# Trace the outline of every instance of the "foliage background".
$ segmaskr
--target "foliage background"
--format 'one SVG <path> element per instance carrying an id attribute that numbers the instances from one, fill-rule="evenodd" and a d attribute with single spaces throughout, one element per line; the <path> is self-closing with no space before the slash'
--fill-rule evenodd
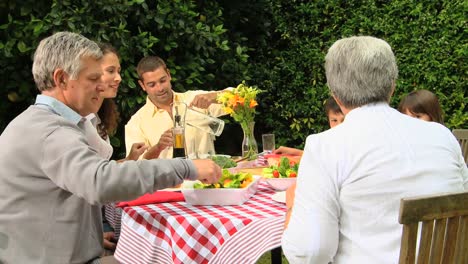
<path id="1" fill-rule="evenodd" d="M 393 48 L 399 64 L 399 79 L 391 105 L 396 106 L 403 95 L 415 89 L 428 89 L 437 94 L 444 110 L 446 125 L 450 128 L 467 128 L 467 57 L 468 53 L 466 12 L 468 1 L 358 0 L 340 1 L 317 0 L 313 1 L 288 0 L 229 1 L 225 0 L 193 1 L 171 0 L 154 1 L 134 0 L 104 0 L 100 1 L 66 0 L 62 1 L 26 0 L 20 2 L 7 0 L 0 3 L 0 132 L 17 115 L 33 102 L 37 93 L 31 74 L 31 57 L 39 41 L 54 32 L 64 30 L 75 31 L 95 40 L 109 42 L 119 48 L 121 59 L 123 80 L 117 100 L 121 113 L 121 124 L 117 133 L 112 139 L 112 144 L 116 147 L 115 158 L 123 156 L 123 126 L 129 118 L 144 102 L 145 96 L 137 84 L 135 66 L 144 55 L 157 55 L 165 59 L 173 77 L 173 88 L 177 91 L 197 89 L 215 90 L 238 85 L 243 79 L 267 92 L 260 94 L 256 122 L 257 140 L 262 133 L 275 132 L 278 145 L 302 147 L 306 136 L 328 128 L 323 106 L 324 100 L 329 96 L 323 67 L 324 57 L 329 46 L 340 38 L 355 35 L 371 35 L 385 39 Z M 228 123 L 223 134 L 216 142 L 218 153 L 240 154 L 241 129 L 229 118 L 225 118 Z"/>

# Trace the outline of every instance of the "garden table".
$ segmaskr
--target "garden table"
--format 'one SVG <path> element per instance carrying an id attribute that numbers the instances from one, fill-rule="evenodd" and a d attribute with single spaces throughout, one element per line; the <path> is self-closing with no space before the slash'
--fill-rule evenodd
<path id="1" fill-rule="evenodd" d="M 175 202 L 126 207 L 122 211 L 120 236 L 115 255 L 116 259 L 123 263 L 224 263 L 228 264 L 237 263 L 255 263 L 262 254 L 280 246 L 286 209 L 285 205 L 272 200 L 270 196 L 276 192 L 260 181 L 256 194 L 242 205 L 234 206 L 194 206 L 184 202 Z M 115 224 L 117 220 L 115 216 L 111 217 Z"/>

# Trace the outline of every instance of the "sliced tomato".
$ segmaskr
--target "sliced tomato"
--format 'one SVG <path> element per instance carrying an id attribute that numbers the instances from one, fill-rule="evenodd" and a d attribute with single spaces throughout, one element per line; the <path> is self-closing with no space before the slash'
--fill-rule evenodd
<path id="1" fill-rule="evenodd" d="M 225 180 L 224 180 L 223 184 L 224 186 L 228 184 L 232 181 L 231 179 L 227 179 Z"/>
<path id="2" fill-rule="evenodd" d="M 273 177 L 275 178 L 279 178 L 280 174 L 278 170 L 274 170 L 273 173 Z"/>

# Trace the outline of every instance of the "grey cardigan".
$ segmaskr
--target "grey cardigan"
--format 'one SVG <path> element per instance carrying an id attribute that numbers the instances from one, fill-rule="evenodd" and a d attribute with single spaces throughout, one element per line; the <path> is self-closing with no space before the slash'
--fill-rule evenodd
<path id="1" fill-rule="evenodd" d="M 193 163 L 189 160 L 144 160 L 119 163 L 100 158 L 94 149 L 90 147 L 80 126 L 83 120 L 75 124 L 51 109 L 35 105 L 30 107 L 12 121 L 0 136 L 0 263 L 85 263 L 99 256 L 102 250 L 102 228 L 100 204 L 116 201 L 133 199 L 146 193 L 182 183 L 184 179 L 195 179 L 197 175 Z"/>

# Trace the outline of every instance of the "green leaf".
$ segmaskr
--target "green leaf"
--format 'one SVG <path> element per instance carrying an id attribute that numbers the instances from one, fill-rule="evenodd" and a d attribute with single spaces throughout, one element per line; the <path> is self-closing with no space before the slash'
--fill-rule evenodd
<path id="1" fill-rule="evenodd" d="M 21 53 L 24 53 L 28 51 L 28 47 L 26 45 L 23 41 L 19 41 L 17 45 L 18 49 Z"/>

